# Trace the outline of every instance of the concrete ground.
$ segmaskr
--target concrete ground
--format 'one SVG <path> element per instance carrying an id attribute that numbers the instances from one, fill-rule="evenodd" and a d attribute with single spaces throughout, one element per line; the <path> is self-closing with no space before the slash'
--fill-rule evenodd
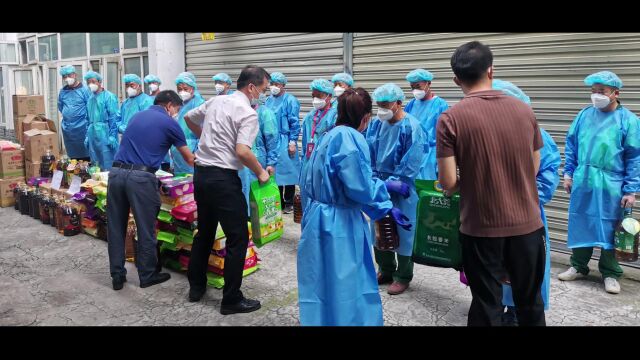
<path id="1" fill-rule="evenodd" d="M 296 267 L 296 249 L 301 227 L 292 221 L 292 215 L 285 215 L 285 234 L 283 238 L 258 250 L 262 269 L 245 278 L 242 287 L 245 296 L 262 301 L 262 308 L 255 313 L 223 316 L 218 312 L 223 291 L 211 288 L 200 303 L 187 302 L 188 284 L 185 274 L 171 271 L 172 279 L 162 284 L 141 290 L 134 265 L 127 262 L 128 280 L 123 290 L 112 291 L 108 267 L 107 243 L 83 234 L 65 238 L 51 227 L 29 217 L 21 215 L 12 208 L 3 208 L 0 212 L 0 325 L 268 325 L 299 326 L 298 317 Z M 596 270 L 584 280 L 565 283 L 556 279 L 556 275 L 565 270 L 568 256 L 555 253 L 552 258 L 551 309 L 546 313 L 547 324 L 557 326 L 568 325 L 640 325 L 640 282 L 626 277 L 621 280 L 622 292 L 618 295 L 607 294 Z M 389 296 L 384 285 L 380 291 L 383 303 L 385 326 L 464 326 L 471 298 L 469 290 L 458 281 L 458 274 L 453 270 L 415 265 L 415 276 L 410 288 L 403 295 Z M 598 264 L 591 263 L 592 269 L 596 269 Z M 637 272 L 628 271 L 636 278 Z"/>

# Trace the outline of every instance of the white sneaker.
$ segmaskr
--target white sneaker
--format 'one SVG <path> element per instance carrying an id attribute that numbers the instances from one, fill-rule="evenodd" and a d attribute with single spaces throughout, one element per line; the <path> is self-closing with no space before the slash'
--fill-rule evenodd
<path id="1" fill-rule="evenodd" d="M 605 288 L 606 292 L 613 294 L 617 294 L 620 293 L 620 286 L 618 281 L 614 278 L 609 277 L 604 279 Z"/>
<path id="2" fill-rule="evenodd" d="M 582 274 L 578 273 L 577 269 L 573 267 L 570 267 L 569 269 L 562 273 L 558 274 L 558 279 L 564 281 L 572 281 L 576 279 L 579 275 L 581 275 Z"/>

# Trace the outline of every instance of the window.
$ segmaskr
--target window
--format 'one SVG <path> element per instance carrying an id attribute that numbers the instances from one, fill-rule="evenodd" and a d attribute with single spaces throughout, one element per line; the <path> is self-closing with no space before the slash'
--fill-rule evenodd
<path id="1" fill-rule="evenodd" d="M 149 74 L 149 69 L 148 56 L 143 56 L 143 78 Z M 148 84 L 144 83 L 144 89 L 147 94 L 149 90 L 148 88 Z"/>
<path id="2" fill-rule="evenodd" d="M 124 70 L 125 74 L 135 74 L 139 76 L 141 75 L 141 68 L 140 57 L 135 57 L 131 58 L 125 58 L 124 61 Z"/>
<path id="3" fill-rule="evenodd" d="M 83 57 L 86 56 L 86 33 L 61 33 L 61 56 L 63 59 L 79 57 Z"/>
<path id="4" fill-rule="evenodd" d="M 111 92 L 117 96 L 119 96 L 119 88 L 120 78 L 118 75 L 118 62 L 107 62 L 107 71 L 106 78 L 107 82 L 106 86 L 107 90 Z"/>
<path id="5" fill-rule="evenodd" d="M 20 64 L 26 64 L 27 62 L 27 48 L 26 41 L 21 41 L 19 42 L 20 46 L 21 56 L 20 60 Z"/>
<path id="6" fill-rule="evenodd" d="M 34 95 L 32 72 L 32 70 L 14 70 L 15 80 L 14 78 L 15 86 L 15 95 Z"/>
<path id="7" fill-rule="evenodd" d="M 36 60 L 35 53 L 35 42 L 33 41 L 28 41 L 27 44 L 27 48 L 28 48 L 27 52 L 28 58 L 28 62 L 31 62 Z"/>
<path id="8" fill-rule="evenodd" d="M 83 75 L 84 77 L 82 65 L 74 65 L 74 67 L 76 71 L 76 79 L 80 82 L 84 81 L 83 80 Z"/>
<path id="9" fill-rule="evenodd" d="M 119 53 L 119 33 L 90 33 L 90 55 L 102 55 L 114 53 Z"/>
<path id="10" fill-rule="evenodd" d="M 16 55 L 16 44 L 0 43 L 0 62 L 16 63 L 17 62 Z"/>
<path id="11" fill-rule="evenodd" d="M 5 100 L 4 81 L 3 70 L 1 66 L 0 69 L 0 123 L 6 123 L 7 121 L 5 107 Z M 15 48 L 14 46 L 14 50 L 15 52 Z"/>
<path id="12" fill-rule="evenodd" d="M 100 71 L 100 60 L 91 60 L 90 62 L 92 70 L 99 73 Z"/>
<path id="13" fill-rule="evenodd" d="M 141 47 L 148 47 L 148 33 L 141 33 Z"/>
<path id="14" fill-rule="evenodd" d="M 47 89 L 48 107 L 48 114 L 49 118 L 55 121 L 57 126 L 58 116 L 59 116 L 57 106 L 58 87 L 57 82 L 57 78 L 59 74 L 56 68 L 48 68 L 48 85 Z"/>
<path id="15" fill-rule="evenodd" d="M 127 49 L 133 49 L 138 48 L 137 39 L 137 33 L 125 33 L 123 34 L 124 38 L 124 48 Z"/>
<path id="16" fill-rule="evenodd" d="M 40 61 L 49 61 L 58 60 L 58 52 L 57 35 L 52 35 L 50 36 L 42 37 L 38 39 L 39 57 Z"/>

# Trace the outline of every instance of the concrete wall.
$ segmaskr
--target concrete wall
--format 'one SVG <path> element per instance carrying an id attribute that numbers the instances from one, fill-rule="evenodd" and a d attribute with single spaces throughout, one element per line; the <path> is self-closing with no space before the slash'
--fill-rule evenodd
<path id="1" fill-rule="evenodd" d="M 0 33 L 0 41 L 16 41 L 17 39 L 17 33 Z"/>
<path id="2" fill-rule="evenodd" d="M 174 81 L 178 74 L 185 71 L 185 54 L 184 33 L 148 33 L 149 72 L 158 76 L 162 81 L 161 89 L 171 89 L 175 90 L 175 85 Z"/>

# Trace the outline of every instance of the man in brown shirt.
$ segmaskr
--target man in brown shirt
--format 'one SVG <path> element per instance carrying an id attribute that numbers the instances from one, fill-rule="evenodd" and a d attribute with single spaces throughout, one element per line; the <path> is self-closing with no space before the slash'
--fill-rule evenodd
<path id="1" fill-rule="evenodd" d="M 459 188 L 461 197 L 461 216 L 460 239 L 463 251 L 463 265 L 473 296 L 468 318 L 468 326 L 500 326 L 504 308 L 502 304 L 502 280 L 510 279 L 520 325 L 545 325 L 544 311 L 540 288 L 543 278 L 545 258 L 545 234 L 540 215 L 536 179 L 540 158 L 539 150 L 543 145 L 535 116 L 531 108 L 519 100 L 492 89 L 493 57 L 489 47 L 475 41 L 461 46 L 456 50 L 451 59 L 454 81 L 466 95 L 461 101 L 440 116 L 437 127 L 437 153 L 440 183 L 448 194 Z"/>

